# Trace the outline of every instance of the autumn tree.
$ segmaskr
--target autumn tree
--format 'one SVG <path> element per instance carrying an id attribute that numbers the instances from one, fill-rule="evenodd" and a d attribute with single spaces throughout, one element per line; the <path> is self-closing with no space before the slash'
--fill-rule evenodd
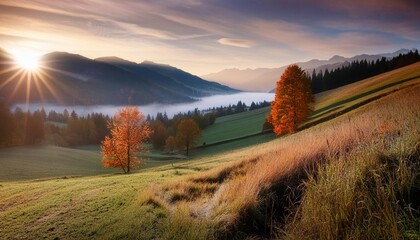
<path id="1" fill-rule="evenodd" d="M 177 145 L 180 150 L 186 150 L 186 154 L 188 157 L 189 153 L 189 149 L 195 145 L 197 140 L 201 137 L 201 133 L 200 129 L 196 123 L 193 119 L 182 119 L 179 123 L 177 128 L 176 137 L 175 136 Z"/>
<path id="2" fill-rule="evenodd" d="M 12 144 L 12 140 L 15 127 L 16 127 L 15 123 L 15 119 L 14 119 L 12 114 L 7 106 L 1 102 L 0 103 L 0 146 Z"/>
<path id="3" fill-rule="evenodd" d="M 140 162 L 137 156 L 137 152 L 143 152 L 146 150 L 143 145 L 152 133 L 152 131 L 149 125 L 145 120 L 144 116 L 137 107 L 131 107 L 127 106 L 117 112 L 113 120 L 109 122 L 110 136 L 106 136 L 102 144 L 103 166 L 109 168 L 122 168 L 125 173 L 129 173 L 131 168 L 137 166 Z"/>
<path id="4" fill-rule="evenodd" d="M 151 142 L 155 148 L 161 149 L 162 148 L 165 146 L 165 141 L 167 137 L 167 130 L 164 124 L 161 120 L 156 120 L 151 126 L 153 133 L 151 136 Z"/>
<path id="5" fill-rule="evenodd" d="M 170 136 L 166 139 L 165 144 L 165 149 L 169 152 L 174 152 L 176 145 L 176 141 L 174 136 Z"/>
<path id="6" fill-rule="evenodd" d="M 275 98 L 271 105 L 271 111 L 266 120 L 273 125 L 275 134 L 280 135 L 286 133 L 295 132 L 300 124 L 302 124 L 306 119 L 309 113 L 312 111 L 311 104 L 314 100 L 311 90 L 310 81 L 305 72 L 297 65 L 289 65 L 277 83 Z"/>

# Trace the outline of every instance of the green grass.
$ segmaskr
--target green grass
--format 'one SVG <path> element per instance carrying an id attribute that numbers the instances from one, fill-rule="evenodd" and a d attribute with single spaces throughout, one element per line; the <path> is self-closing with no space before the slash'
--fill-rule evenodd
<path id="1" fill-rule="evenodd" d="M 233 164 L 223 165 L 209 171 L 166 183 L 143 194 L 140 201 L 145 205 L 151 204 L 164 209 L 170 209 L 169 222 L 172 228 L 163 228 L 158 231 L 171 232 L 169 236 L 173 239 L 182 239 L 186 236 L 177 229 L 188 229 L 188 236 L 199 236 L 206 240 L 219 237 L 229 239 L 262 238 L 282 238 L 284 234 L 292 239 L 370 239 L 383 238 L 399 239 L 403 236 L 418 236 L 420 179 L 418 164 L 420 150 L 418 128 L 420 121 L 418 108 L 420 83 L 386 96 L 329 121 L 273 141 L 236 152 L 236 157 L 242 156 L 244 160 Z M 292 221 L 282 222 L 290 214 Z M 306 180 L 308 184 L 300 184 Z M 283 229 L 284 224 L 289 228 Z"/>
<path id="2" fill-rule="evenodd" d="M 210 126 L 203 130 L 202 137 L 198 142 L 201 145 L 204 141 L 206 144 L 210 144 L 230 139 L 234 139 L 240 137 L 246 136 L 259 133 L 262 131 L 262 126 L 269 111 L 269 107 L 261 109 L 225 116 L 217 118 L 215 124 Z"/>
<path id="3" fill-rule="evenodd" d="M 315 95 L 316 101 L 314 105 L 314 111 L 308 122 L 312 122 L 324 117 L 332 115 L 342 110 L 360 103 L 371 98 L 394 91 L 405 86 L 420 82 L 420 62 L 409 66 L 376 76 L 351 84 L 332 90 L 320 93 Z M 261 109 L 217 118 L 216 123 L 203 130 L 203 137 L 198 141 L 198 146 L 204 143 L 211 144 L 250 135 L 261 133 L 263 124 L 270 110 L 270 106 Z"/>
<path id="4" fill-rule="evenodd" d="M 362 118 L 363 122 L 378 117 L 378 122 L 370 123 L 373 127 L 364 129 L 368 133 L 372 134 L 377 124 L 388 123 L 398 125 L 401 121 L 393 122 L 393 113 L 380 111 L 380 104 L 366 111 L 363 107 L 329 122 L 322 123 L 315 128 L 305 130 L 300 133 L 259 145 L 253 145 L 257 142 L 264 142 L 273 139 L 272 135 L 259 135 L 195 150 L 193 155 L 195 159 L 177 160 L 158 159 L 163 153 L 149 153 L 157 162 L 150 162 L 150 167 L 128 175 L 114 173 L 120 170 L 105 170 L 101 166 L 98 146 L 89 146 L 78 149 L 71 149 L 48 146 L 25 147 L 0 150 L 0 239 L 42 239 L 132 239 L 193 238 L 214 237 L 211 233 L 216 225 L 207 224 L 212 221 L 225 223 L 222 227 L 228 229 L 230 223 L 240 221 L 245 207 L 251 205 L 249 216 L 261 217 L 262 212 L 271 210 L 258 205 L 264 202 L 265 190 L 285 177 L 279 169 L 289 170 L 298 165 L 296 160 L 311 158 L 318 160 L 319 155 L 316 151 L 324 149 L 325 145 L 340 145 L 343 152 L 347 151 L 347 138 L 335 139 L 336 136 L 357 135 L 353 125 L 348 124 L 338 128 L 333 123 L 349 122 L 361 115 L 376 109 L 377 113 Z M 343 101 L 345 107 L 350 106 L 366 97 L 347 101 L 357 93 L 382 88 L 382 90 L 370 92 L 369 96 L 409 84 L 420 82 L 418 78 L 387 88 L 382 87 L 417 75 L 420 71 L 419 63 L 387 74 L 391 79 L 381 76 L 371 79 L 372 83 L 357 83 L 319 96 L 316 108 L 331 107 L 323 110 L 332 113 L 338 106 L 333 106 L 334 102 Z M 160 207 L 158 202 L 142 205 L 140 199 L 146 190 L 154 193 L 153 189 L 170 184 L 174 186 L 181 185 L 186 181 L 184 177 L 199 181 L 222 181 L 217 183 L 220 187 L 214 196 L 193 202 L 181 201 L 172 205 Z M 232 118 L 250 123 L 255 119 L 261 119 L 261 115 L 249 112 L 219 119 L 214 126 L 220 129 L 209 129 L 209 134 L 217 130 L 220 134 L 234 124 Z M 89 175 L 93 173 L 98 174 L 109 173 L 105 175 L 75 178 L 55 178 L 42 180 L 20 181 L 8 182 L 22 176 L 21 180 L 67 175 Z M 224 174 L 226 170 L 244 161 L 254 162 L 230 174 Z M 232 132 L 214 141 L 221 141 L 242 136 L 244 132 L 236 135 Z M 393 145 L 405 151 L 410 150 L 402 140 Z M 328 134 L 334 137 L 330 143 L 318 140 Z M 187 193 L 198 191 L 195 185 L 188 185 Z M 413 230 L 409 235 L 418 236 L 418 231 Z M 355 144 L 355 151 L 364 146 Z M 382 113 L 387 113 L 388 118 L 383 118 Z M 398 151 L 390 153 L 398 156 Z M 247 113 L 250 118 L 243 118 Z M 312 149 L 319 145 L 319 149 Z M 304 142 L 308 144 L 300 146 Z M 329 154 L 335 154 L 332 150 Z"/>
<path id="5" fill-rule="evenodd" d="M 320 93 L 316 95 L 316 103 L 314 107 L 314 111 L 309 121 L 315 121 L 319 118 L 327 115 L 331 115 L 337 112 L 371 98 L 388 93 L 406 86 L 420 82 L 420 63 L 416 63 L 411 65 L 382 74 L 348 85 L 335 89 Z"/>
<path id="6" fill-rule="evenodd" d="M 192 152 L 193 157 L 196 158 L 208 156 L 216 154 L 223 152 L 237 150 L 258 144 L 264 143 L 272 140 L 276 139 L 276 137 L 274 133 L 263 133 L 265 134 L 261 134 L 240 139 L 232 141 L 225 142 L 220 144 L 215 144 L 211 146 L 207 147 L 197 148 L 199 149 L 193 149 Z"/>
<path id="7" fill-rule="evenodd" d="M 46 178 L 60 176 L 82 176 L 103 174 L 117 172 L 117 170 L 104 169 L 101 164 L 101 157 L 99 151 L 75 149 L 46 145 L 44 146 L 28 146 L 3 149 L 0 150 L 0 181 L 6 181 L 23 180 L 39 178 Z"/>
<path id="8" fill-rule="evenodd" d="M 0 182 L 0 239 L 19 239 L 24 238 L 39 239 L 43 238 L 54 239 L 85 239 L 89 238 L 106 239 L 151 239 L 162 233 L 156 233 L 156 225 L 168 215 L 167 211 L 149 206 L 141 206 L 137 200 L 140 193 L 153 184 L 159 184 L 165 181 L 174 180 L 183 176 L 224 163 L 238 159 L 228 156 L 218 158 L 208 158 L 204 160 L 186 162 L 142 171 L 128 175 L 120 174 L 115 174 L 91 177 L 74 178 L 8 182 Z"/>
<path id="9" fill-rule="evenodd" d="M 86 176 L 120 171 L 103 169 L 101 165 L 101 158 L 99 145 L 80 147 L 76 149 L 47 146 L 21 147 L 17 148 L 0 150 L 0 181 L 9 181 L 73 175 Z M 266 116 L 269 111 L 269 107 L 246 112 L 217 118 L 215 124 L 204 130 L 202 138 L 197 142 L 200 148 L 193 150 L 190 158 L 186 159 L 180 155 L 169 155 L 163 152 L 152 149 L 150 153 L 144 154 L 145 160 L 139 168 L 150 168 L 201 158 L 219 153 L 241 149 L 256 144 L 270 141 L 275 138 L 273 134 L 264 134 L 258 135 L 261 131 Z M 336 113 L 368 99 L 420 81 L 420 62 L 406 67 L 333 90 L 315 95 L 317 100 L 310 122 Z M 212 146 L 201 147 L 203 142 Z"/>

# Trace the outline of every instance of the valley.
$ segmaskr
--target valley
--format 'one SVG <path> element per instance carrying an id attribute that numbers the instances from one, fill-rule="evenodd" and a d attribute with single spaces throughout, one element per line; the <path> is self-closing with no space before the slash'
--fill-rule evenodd
<path id="1" fill-rule="evenodd" d="M 54 1 L 48 0 L 20 1 L 0 0 L 0 240 L 40 239 L 145 240 L 305 240 L 322 239 L 333 240 L 420 239 L 420 3 L 414 0 L 348 1 L 277 1 L 231 0 L 227 1 L 179 0 L 156 1 L 110 0 Z"/>
<path id="2" fill-rule="evenodd" d="M 50 146 L 23 147 L 15 151 L 8 149 L 0 150 L 1 169 L 0 216 L 0 237 L 5 238 L 25 238 L 29 236 L 36 238 L 79 238 L 124 239 L 175 238 L 198 239 L 242 237 L 264 232 L 265 227 L 272 226 L 265 221 L 274 221 L 270 216 L 260 210 L 271 205 L 269 194 L 285 191 L 283 186 L 296 186 L 307 179 L 302 172 L 313 164 L 322 164 L 324 160 L 334 161 L 338 158 L 357 159 L 360 154 L 372 157 L 365 160 L 375 166 L 376 156 L 370 151 L 379 151 L 387 156 L 393 156 L 397 153 L 412 158 L 418 157 L 418 105 L 420 67 L 417 63 L 403 68 L 317 95 L 313 114 L 308 123 L 330 116 L 334 116 L 297 133 L 277 138 L 268 133 L 262 134 L 261 127 L 269 110 L 265 108 L 218 118 L 215 124 L 204 130 L 200 142 L 206 142 L 206 146 L 199 146 L 188 159 L 172 157 L 166 159 L 165 153 L 152 151 L 138 171 L 128 175 L 101 168 L 98 147 L 90 146 L 79 149 L 61 148 Z M 308 228 L 302 222 L 276 222 L 285 227 L 287 234 L 299 234 L 293 230 L 296 226 Z M 281 215 L 284 205 L 276 206 L 276 212 Z M 256 228 L 248 228 L 247 218 L 251 223 Z M 407 233 L 419 235 L 413 228 Z M 283 233 L 270 232 L 267 237 Z M 24 158 L 24 163 L 15 161 Z M 349 155 L 343 154 L 345 148 Z"/>

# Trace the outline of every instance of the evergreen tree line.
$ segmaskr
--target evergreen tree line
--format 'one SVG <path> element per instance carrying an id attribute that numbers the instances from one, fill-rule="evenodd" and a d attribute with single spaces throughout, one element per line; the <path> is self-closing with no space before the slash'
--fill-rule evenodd
<path id="1" fill-rule="evenodd" d="M 193 119 L 200 128 L 200 129 L 204 129 L 210 125 L 214 124 L 216 117 L 214 113 L 204 113 L 204 114 L 199 110 L 197 108 L 193 111 L 189 111 L 185 113 L 180 113 L 176 114 L 171 120 L 167 115 L 165 111 L 164 113 L 158 112 L 156 116 L 157 117 L 151 117 L 149 114 L 146 119 L 148 122 L 153 124 L 154 122 L 159 121 L 163 123 L 166 127 L 176 127 L 179 121 L 183 119 Z"/>
<path id="2" fill-rule="evenodd" d="M 28 145 L 32 145 L 44 143 L 62 146 L 72 146 L 92 144 L 99 144 L 109 132 L 107 125 L 110 119 L 109 117 L 99 113 L 95 113 L 80 117 L 73 111 L 70 113 L 65 109 L 62 114 L 51 110 L 47 115 L 44 109 L 33 111 L 35 112 L 24 111 L 20 108 L 16 108 L 12 113 L 4 104 L 0 103 L 0 147 L 4 147 Z"/>
<path id="3" fill-rule="evenodd" d="M 353 62 L 331 71 L 327 69 L 323 72 L 321 71 L 317 73 L 314 69 L 310 77 L 312 92 L 317 93 L 324 91 L 333 89 L 352 83 L 389 71 L 412 64 L 416 62 L 420 61 L 420 56 L 417 49 L 416 51 L 411 51 L 405 54 L 401 54 L 391 59 L 387 59 L 384 57 L 375 61 L 360 60 L 362 61 L 353 61 Z"/>
<path id="4" fill-rule="evenodd" d="M 249 106 L 244 103 L 245 102 L 240 101 L 239 100 L 237 104 L 230 105 L 226 107 L 221 106 L 219 107 L 214 107 L 210 109 L 206 110 L 212 112 L 216 114 L 216 117 L 220 117 L 238 113 L 259 109 L 261 108 L 270 106 L 271 103 L 266 101 L 258 102 L 257 103 L 253 102 Z"/>

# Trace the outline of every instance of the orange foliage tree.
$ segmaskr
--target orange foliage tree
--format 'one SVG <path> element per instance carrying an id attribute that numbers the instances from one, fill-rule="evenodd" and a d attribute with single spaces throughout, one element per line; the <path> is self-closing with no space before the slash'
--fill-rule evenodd
<path id="1" fill-rule="evenodd" d="M 273 131 L 278 135 L 279 135 L 296 131 L 299 125 L 303 123 L 311 112 L 312 111 L 311 104 L 314 100 L 312 93 L 309 79 L 305 72 L 297 65 L 289 65 L 277 83 L 275 98 L 271 105 L 271 111 L 266 120 L 273 125 Z"/>
<path id="2" fill-rule="evenodd" d="M 170 136 L 166 139 L 165 144 L 165 149 L 170 152 L 174 152 L 176 144 L 176 141 L 174 136 Z"/>
<path id="3" fill-rule="evenodd" d="M 103 158 L 102 161 L 105 168 L 122 168 L 125 173 L 129 173 L 131 168 L 139 165 L 140 161 L 137 157 L 137 152 L 143 152 L 146 150 L 143 145 L 151 135 L 152 131 L 149 125 L 145 120 L 144 116 L 137 107 L 132 107 L 126 106 L 118 111 L 113 119 L 108 126 L 111 132 L 109 137 L 107 135 L 101 145 Z"/>
<path id="4" fill-rule="evenodd" d="M 189 153 L 189 149 L 195 145 L 197 140 L 200 138 L 201 134 L 201 130 L 193 119 L 182 119 L 179 123 L 177 129 L 176 138 L 175 136 L 177 145 L 180 150 L 186 149 L 186 154 L 188 157 Z"/>

